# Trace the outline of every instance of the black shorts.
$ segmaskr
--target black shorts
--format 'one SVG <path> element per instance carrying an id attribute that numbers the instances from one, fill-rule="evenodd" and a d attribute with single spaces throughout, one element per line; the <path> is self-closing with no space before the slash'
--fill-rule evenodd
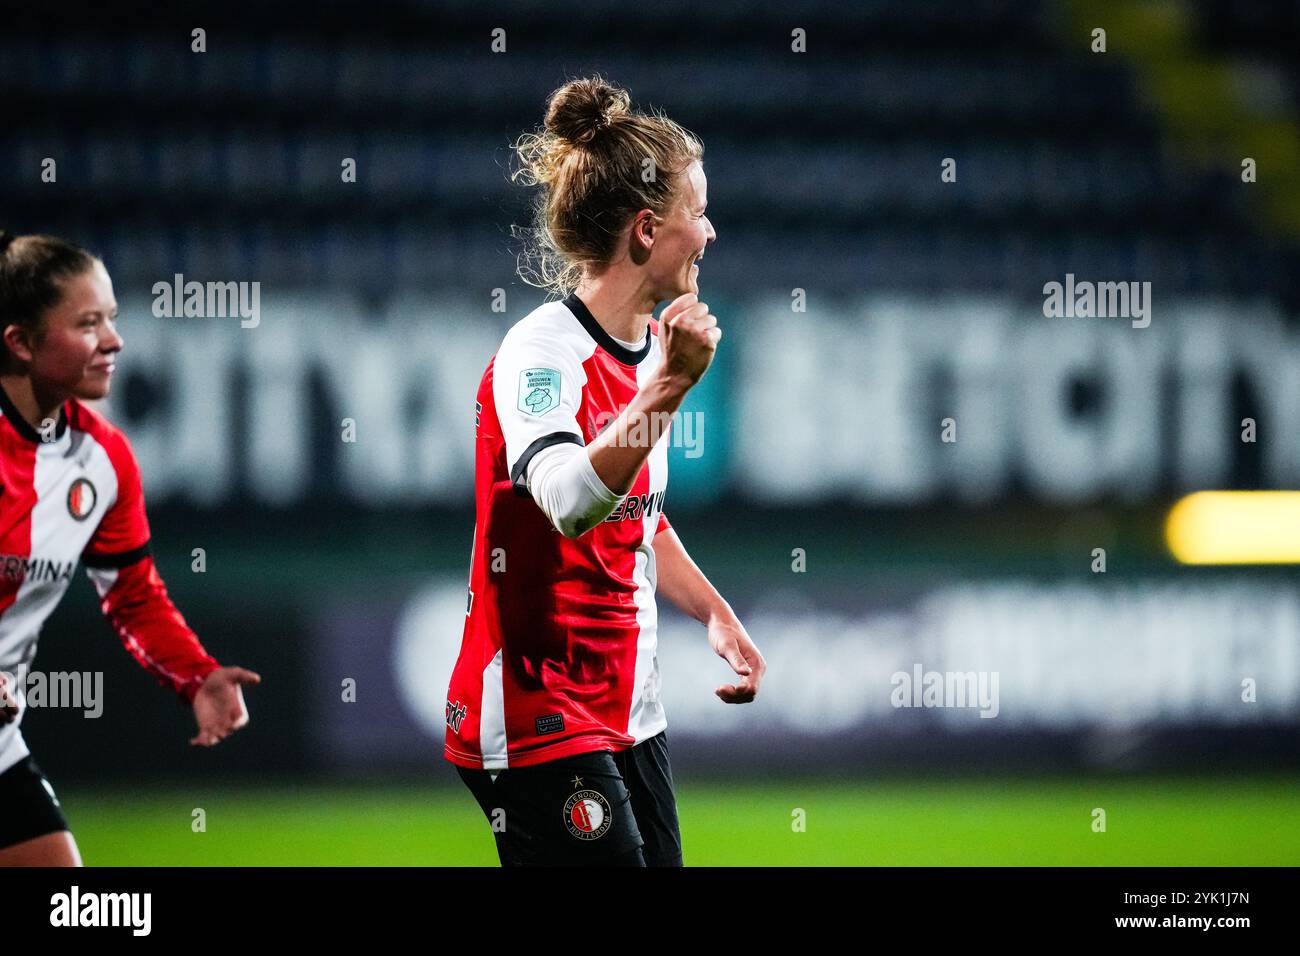
<path id="1" fill-rule="evenodd" d="M 682 850 L 665 733 L 661 733 L 627 750 L 590 752 L 530 766 L 494 771 L 458 767 L 458 772 L 482 808 L 493 831 L 502 866 L 682 866 Z"/>
<path id="2" fill-rule="evenodd" d="M 68 830 L 68 826 L 52 787 L 29 754 L 0 775 L 0 849 L 51 833 Z"/>

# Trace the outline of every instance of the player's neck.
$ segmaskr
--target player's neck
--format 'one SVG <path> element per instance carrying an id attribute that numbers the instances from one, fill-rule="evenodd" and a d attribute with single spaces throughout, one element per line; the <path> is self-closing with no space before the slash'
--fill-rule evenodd
<path id="1" fill-rule="evenodd" d="M 50 420 L 58 421 L 59 411 L 66 400 L 66 395 L 49 394 L 36 389 L 30 377 L 24 374 L 0 374 L 0 383 L 13 407 L 34 430 L 40 430 L 43 424 Z"/>
<path id="2" fill-rule="evenodd" d="M 652 297 L 638 282 L 634 285 L 606 276 L 583 280 L 574 290 L 602 328 L 613 337 L 624 341 L 639 342 L 643 338 L 655 304 Z"/>

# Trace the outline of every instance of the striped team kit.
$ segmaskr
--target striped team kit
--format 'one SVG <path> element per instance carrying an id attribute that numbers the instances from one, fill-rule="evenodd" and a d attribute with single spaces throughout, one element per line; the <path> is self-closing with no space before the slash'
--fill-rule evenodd
<path id="1" fill-rule="evenodd" d="M 655 556 L 651 540 L 670 526 L 662 510 L 667 481 L 667 434 L 661 435 L 629 491 L 604 521 L 573 539 L 557 531 L 527 491 L 527 464 L 539 451 L 565 441 L 585 447 L 624 409 L 662 361 L 657 322 L 651 319 L 642 345 L 631 349 L 606 333 L 576 294 L 535 309 L 510 329 L 481 379 L 476 406 L 475 528 L 462 645 L 448 691 L 445 757 L 459 767 L 496 771 L 539 764 L 593 751 L 621 751 L 654 737 L 666 729 L 656 651 Z"/>
<path id="2" fill-rule="evenodd" d="M 100 597 L 102 611 L 130 653 L 163 684 L 191 702 L 207 675 L 220 666 L 204 649 L 172 603 L 153 563 L 139 467 L 125 435 L 96 412 L 72 398 L 64 404 L 50 427 L 39 432 L 20 416 L 7 394 L 0 388 L 0 670 L 19 682 L 31 669 L 41 628 L 66 591 L 79 561 L 84 563 Z M 20 731 L 23 709 L 15 721 L 0 726 L 0 775 L 30 754 Z M 22 704 L 22 694 L 10 694 Z"/>

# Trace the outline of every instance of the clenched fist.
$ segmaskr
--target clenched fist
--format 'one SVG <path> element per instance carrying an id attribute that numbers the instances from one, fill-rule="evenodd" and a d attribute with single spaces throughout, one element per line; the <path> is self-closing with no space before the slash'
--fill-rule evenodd
<path id="1" fill-rule="evenodd" d="M 660 321 L 659 337 L 663 354 L 664 369 L 671 376 L 684 378 L 691 386 L 698 382 L 712 362 L 722 331 L 718 326 L 716 317 L 710 313 L 706 304 L 699 301 L 696 293 L 686 293 L 673 301 L 663 312 Z"/>
<path id="2" fill-rule="evenodd" d="M 0 672 L 0 726 L 10 723 L 17 718 L 19 711 L 18 701 L 14 696 L 9 684 L 8 677 L 4 672 Z"/>

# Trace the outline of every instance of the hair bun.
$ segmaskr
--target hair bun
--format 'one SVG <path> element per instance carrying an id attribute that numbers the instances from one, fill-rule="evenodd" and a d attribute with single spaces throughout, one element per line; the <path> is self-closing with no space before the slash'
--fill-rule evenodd
<path id="1" fill-rule="evenodd" d="M 611 126 L 616 119 L 629 113 L 630 97 L 627 91 L 610 84 L 598 76 L 571 81 L 552 94 L 544 124 L 546 129 L 561 138 L 577 145 L 588 144 L 603 130 Z"/>

